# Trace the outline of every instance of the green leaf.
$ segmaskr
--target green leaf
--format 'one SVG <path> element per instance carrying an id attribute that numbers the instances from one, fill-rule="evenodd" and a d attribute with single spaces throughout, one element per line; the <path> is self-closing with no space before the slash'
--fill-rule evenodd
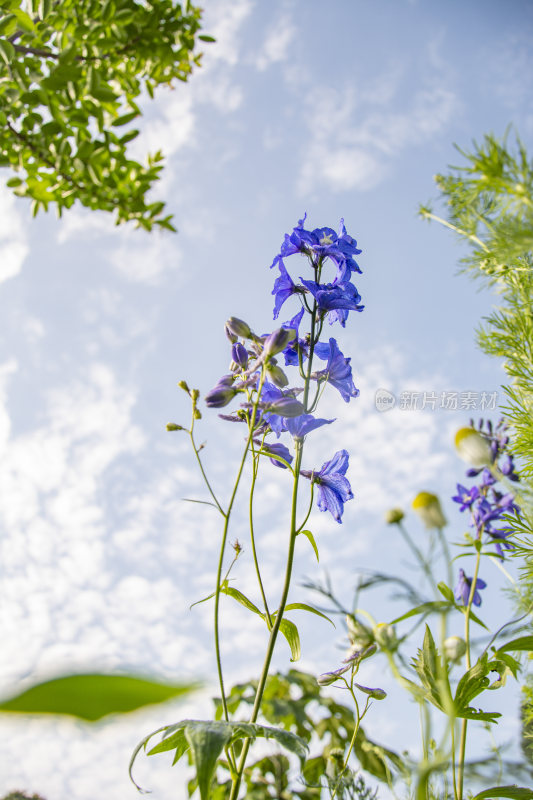
<path id="1" fill-rule="evenodd" d="M 427 698 L 438 708 L 448 714 L 454 713 L 454 704 L 451 693 L 447 668 L 437 649 L 429 627 L 426 625 L 423 647 L 413 661 L 413 666 L 418 674 L 422 684 L 428 692 Z"/>
<path id="2" fill-rule="evenodd" d="M 12 62 L 15 56 L 15 50 L 13 46 L 10 42 L 5 39 L 0 39 L 0 56 L 7 66 Z"/>
<path id="3" fill-rule="evenodd" d="M 28 33 L 34 32 L 35 26 L 30 16 L 20 8 L 18 9 L 13 9 L 12 12 L 16 18 L 18 26 L 24 31 Z"/>
<path id="4" fill-rule="evenodd" d="M 533 651 L 533 635 L 525 636 L 507 642 L 498 648 L 497 652 L 514 651 Z"/>
<path id="5" fill-rule="evenodd" d="M 120 116 L 115 119 L 112 123 L 112 127 L 118 127 L 127 124 L 132 121 L 139 116 L 139 111 L 133 111 L 126 114 Z M 90 93 L 94 96 L 94 92 Z"/>
<path id="6" fill-rule="evenodd" d="M 319 554 L 315 539 L 314 538 L 313 534 L 308 530 L 307 530 L 300 531 L 300 534 L 306 536 L 311 544 L 315 553 L 316 558 L 318 563 L 319 561 Z"/>
<path id="7" fill-rule="evenodd" d="M 129 712 L 149 704 L 164 702 L 198 688 L 198 684 L 171 684 L 128 675 L 115 675 L 92 673 L 64 676 L 40 683 L 10 698 L 0 702 L 0 712 L 31 714 L 57 714 L 73 716 L 88 721 L 96 721 L 109 714 Z"/>
<path id="8" fill-rule="evenodd" d="M 132 768 L 136 757 L 141 749 L 145 749 L 149 740 L 158 733 L 163 732 L 164 736 L 163 740 L 147 754 L 151 755 L 176 748 L 175 764 L 182 754 L 190 747 L 196 771 L 201 800 L 209 800 L 211 785 L 218 759 L 225 746 L 246 738 L 253 740 L 260 738 L 273 739 L 290 752 L 298 756 L 302 764 L 309 748 L 302 738 L 288 731 L 256 723 L 191 720 L 187 719 L 173 725 L 158 729 L 143 739 L 134 750 L 130 763 L 130 777 L 134 784 L 140 789 L 132 777 Z"/>
<path id="9" fill-rule="evenodd" d="M 48 16 L 52 6 L 52 0 L 40 0 L 39 5 L 39 14 L 42 20 L 43 19 Z"/>
<path id="10" fill-rule="evenodd" d="M 414 608 L 394 620 L 389 624 L 395 624 L 408 618 L 414 616 L 425 613 L 429 613 L 439 611 L 450 608 L 450 603 L 445 601 L 431 601 L 422 604 Z"/>
<path id="11" fill-rule="evenodd" d="M 202 34 L 198 36 L 199 40 L 212 43 L 212 42 L 216 42 L 216 39 L 214 37 L 207 35 Z"/>
<path id="12" fill-rule="evenodd" d="M 238 590 L 228 585 L 224 586 L 221 587 L 221 591 L 227 595 L 232 597 L 236 600 L 242 605 L 254 613 L 258 615 L 264 619 L 265 617 L 263 613 L 242 593 Z"/>
<path id="13" fill-rule="evenodd" d="M 229 725 L 218 722 L 198 722 L 196 725 L 188 724 L 185 728 L 185 736 L 191 748 L 196 769 L 196 773 L 201 800 L 209 800 L 211 782 L 215 771 L 218 759 L 223 749 L 230 742 L 232 731 Z"/>
<path id="14" fill-rule="evenodd" d="M 454 604 L 454 596 L 453 592 L 449 586 L 443 582 L 439 582 L 437 586 L 438 589 L 448 602 Z"/>
<path id="15" fill-rule="evenodd" d="M 329 622 L 335 627 L 335 625 L 331 619 L 323 613 L 311 606 L 307 604 L 303 603 L 291 603 L 285 606 L 285 611 L 294 610 L 302 610 L 316 615 L 323 618 Z"/>
<path id="16" fill-rule="evenodd" d="M 488 675 L 495 667 L 501 667 L 496 661 L 489 661 L 485 653 L 473 667 L 466 672 L 460 680 L 457 686 L 454 700 L 457 717 L 468 719 L 483 720 L 492 722 L 501 715 L 495 712 L 487 712 L 472 708 L 469 703 L 477 696 L 486 689 L 489 688 L 490 682 Z"/>
<path id="17" fill-rule="evenodd" d="M 483 791 L 477 794 L 473 798 L 473 800 L 483 800 L 487 798 L 499 797 L 510 798 L 513 800 L 531 800 L 533 797 L 533 790 L 514 785 L 512 786 L 507 786 L 495 787 Z"/>
<path id="18" fill-rule="evenodd" d="M 291 650 L 291 663 L 299 660 L 301 653 L 300 637 L 299 636 L 298 630 L 295 624 L 289 620 L 284 618 L 281 621 L 279 629 L 287 641 Z"/>

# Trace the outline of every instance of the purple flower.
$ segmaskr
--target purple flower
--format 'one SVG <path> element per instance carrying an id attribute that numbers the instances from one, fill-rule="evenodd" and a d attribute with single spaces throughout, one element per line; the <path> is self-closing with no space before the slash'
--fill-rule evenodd
<path id="1" fill-rule="evenodd" d="M 302 358 L 304 361 L 307 356 L 307 348 L 308 346 L 304 339 L 298 339 L 299 327 L 304 314 L 304 308 L 301 308 L 299 312 L 289 321 L 283 324 L 284 328 L 295 330 L 296 336 L 283 351 L 283 354 L 285 358 L 285 365 L 298 366 L 299 362 L 298 351 L 302 351 Z"/>
<path id="2" fill-rule="evenodd" d="M 229 403 L 237 393 L 237 389 L 233 387 L 234 375 L 226 375 L 221 377 L 217 383 L 209 393 L 205 397 L 206 405 L 211 408 L 218 408 L 223 407 Z"/>
<path id="3" fill-rule="evenodd" d="M 290 432 L 294 439 L 302 439 L 311 431 L 326 424 L 331 424 L 335 419 L 329 420 L 319 418 L 315 418 L 310 414 L 302 414 L 302 415 L 286 420 L 286 429 Z"/>
<path id="4" fill-rule="evenodd" d="M 329 312 L 329 320 L 332 325 L 336 320 L 344 327 L 350 310 L 356 310 L 360 312 L 365 308 L 360 304 L 361 298 L 354 285 L 350 283 L 328 284 L 319 284 L 313 281 L 307 281 L 301 278 L 303 284 L 313 296 L 317 303 L 319 311 L 323 313 Z"/>
<path id="5" fill-rule="evenodd" d="M 459 579 L 454 591 L 454 596 L 458 602 L 462 600 L 463 605 L 467 606 L 469 600 L 472 582 L 472 578 L 466 576 L 464 570 L 460 569 L 459 572 Z M 478 591 L 479 590 L 486 588 L 486 583 L 478 577 L 475 585 L 475 589 L 473 599 L 473 604 L 477 606 L 481 606 L 481 598 Z"/>
<path id="6" fill-rule="evenodd" d="M 275 297 L 275 302 L 273 316 L 274 320 L 278 318 L 280 310 L 284 302 L 293 294 L 297 292 L 295 285 L 287 271 L 284 265 L 282 258 L 280 256 L 278 263 L 280 274 L 278 278 L 276 279 L 272 293 Z"/>
<path id="7" fill-rule="evenodd" d="M 345 358 L 339 349 L 336 340 L 330 337 L 328 345 L 319 343 L 315 347 L 315 351 L 319 358 L 323 359 L 327 359 L 327 364 L 325 369 L 315 373 L 313 377 L 318 380 L 325 379 L 339 391 L 345 402 L 349 402 L 350 398 L 359 396 L 359 391 L 354 385 L 352 375 L 352 369 L 350 365 L 350 358 Z"/>
<path id="8" fill-rule="evenodd" d="M 232 345 L 231 353 L 233 362 L 237 365 L 243 369 L 246 369 L 248 362 L 248 353 L 246 349 L 242 344 L 237 342 Z"/>
<path id="9" fill-rule="evenodd" d="M 271 444 L 266 442 L 262 442 L 254 440 L 262 449 L 266 453 L 281 457 L 289 464 L 293 461 L 293 457 L 287 447 L 281 443 L 275 443 Z M 283 469 L 287 468 L 285 464 L 284 464 L 276 458 L 270 458 L 270 461 L 276 466 Z"/>
<path id="10" fill-rule="evenodd" d="M 472 487 L 470 490 L 460 484 L 457 484 L 457 490 L 458 494 L 451 499 L 454 501 L 461 504 L 460 512 L 463 512 L 466 508 L 470 508 L 475 500 L 477 500 L 480 496 L 479 490 L 477 486 Z"/>
<path id="11" fill-rule="evenodd" d="M 301 474 L 312 479 L 313 483 L 317 483 L 318 491 L 318 506 L 321 511 L 329 511 L 340 524 L 344 508 L 344 503 L 353 498 L 353 494 L 349 482 L 345 476 L 349 461 L 349 454 L 345 449 L 336 453 L 330 461 L 325 462 L 318 474 L 302 470 Z"/>

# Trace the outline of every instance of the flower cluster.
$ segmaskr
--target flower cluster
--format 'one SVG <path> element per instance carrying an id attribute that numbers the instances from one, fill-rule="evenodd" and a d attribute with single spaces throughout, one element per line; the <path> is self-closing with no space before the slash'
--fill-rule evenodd
<path id="1" fill-rule="evenodd" d="M 278 440 L 284 434 L 291 436 L 295 449 L 311 431 L 335 421 L 313 416 L 323 387 L 329 384 L 337 390 L 346 403 L 360 394 L 354 384 L 350 359 L 345 357 L 333 336 L 320 341 L 326 318 L 331 325 L 338 321 L 343 328 L 351 311 L 362 311 L 361 298 L 351 279 L 353 274 L 362 272 L 354 258 L 362 252 L 341 221 L 339 233 L 328 227 L 309 230 L 304 229 L 305 216 L 285 239 L 271 266 L 278 268 L 279 274 L 274 284 L 274 321 L 287 300 L 294 295 L 301 307 L 292 318 L 268 335 L 257 335 L 246 322 L 235 317 L 228 319 L 225 329 L 231 344 L 231 361 L 228 373 L 222 376 L 205 398 L 208 408 L 224 408 L 236 398 L 241 400 L 239 409 L 230 414 L 220 414 L 223 419 L 246 423 L 252 431 L 252 442 L 260 454 L 267 456 L 277 467 L 293 470 L 294 455 L 284 442 L 271 443 L 267 438 L 273 434 Z M 299 470 L 317 489 L 319 510 L 329 512 L 341 523 L 344 505 L 353 495 L 346 475 L 349 459 L 347 450 L 339 450 L 317 470 Z M 296 282 L 286 269 L 285 260 L 296 253 L 305 256 L 312 273 Z M 290 386 L 286 367 L 296 368 L 304 386 Z M 309 317 L 309 331 L 301 333 L 305 313 Z M 314 359 L 325 362 L 322 369 L 313 369 Z M 335 271 L 327 283 L 325 273 L 329 266 Z M 281 355 L 284 365 L 278 362 Z"/>
<path id="2" fill-rule="evenodd" d="M 470 525 L 474 530 L 474 539 L 494 546 L 497 556 L 504 559 L 504 550 L 510 550 L 514 546 L 507 540 L 513 529 L 505 525 L 504 516 L 509 513 L 519 513 L 519 508 L 515 502 L 513 493 L 500 491 L 496 486 L 500 480 L 519 481 L 512 457 L 507 451 L 509 440 L 506 432 L 507 427 L 502 419 L 495 427 L 490 421 L 481 420 L 476 430 L 473 420 L 469 428 L 460 429 L 456 436 L 456 445 L 460 455 L 472 465 L 466 472 L 467 477 L 479 477 L 479 482 L 469 488 L 457 483 L 457 494 L 451 499 L 460 505 L 460 512 L 469 511 L 471 520 Z M 455 598 L 467 605 L 472 589 L 472 578 L 467 577 L 463 570 L 459 570 L 459 582 L 455 589 Z M 485 583 L 478 577 L 473 592 L 473 605 L 481 605 L 481 598 L 478 590 L 485 588 Z"/>

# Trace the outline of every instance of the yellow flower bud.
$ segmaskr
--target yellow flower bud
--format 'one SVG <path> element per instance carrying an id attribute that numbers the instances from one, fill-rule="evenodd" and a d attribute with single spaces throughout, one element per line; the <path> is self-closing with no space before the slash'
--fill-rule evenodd
<path id="1" fill-rule="evenodd" d="M 493 460 L 490 444 L 487 438 L 471 427 L 466 427 L 458 430 L 455 436 L 455 446 L 460 457 L 465 461 L 475 467 L 480 468 L 491 464 Z"/>
<path id="2" fill-rule="evenodd" d="M 405 515 L 402 509 L 398 508 L 392 508 L 385 513 L 385 522 L 388 524 L 396 524 L 400 523 L 403 519 Z"/>
<path id="3" fill-rule="evenodd" d="M 424 491 L 418 493 L 412 503 L 413 510 L 420 516 L 425 525 L 426 529 L 441 528 L 447 524 L 447 520 L 444 516 L 439 499 L 436 495 Z"/>

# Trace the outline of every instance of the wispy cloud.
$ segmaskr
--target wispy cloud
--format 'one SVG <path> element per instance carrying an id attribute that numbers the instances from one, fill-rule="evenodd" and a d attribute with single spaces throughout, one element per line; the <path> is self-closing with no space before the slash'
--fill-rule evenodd
<path id="1" fill-rule="evenodd" d="M 301 195 L 318 191 L 323 185 L 333 191 L 367 190 L 379 183 L 388 170 L 393 159 L 406 149 L 417 145 L 438 133 L 451 119 L 456 103 L 454 93 L 442 87 L 420 88 L 413 96 L 409 107 L 403 112 L 380 109 L 358 97 L 351 88 L 341 91 L 327 87 L 315 89 L 308 110 L 310 139 L 304 151 L 297 187 Z M 381 90 L 386 98 L 389 92 L 383 84 Z"/>
<path id="2" fill-rule="evenodd" d="M 297 29 L 292 20 L 291 16 L 288 12 L 284 12 L 268 30 L 261 48 L 255 60 L 256 67 L 262 72 L 271 65 L 286 61 L 290 53 L 290 46 L 296 37 Z"/>

